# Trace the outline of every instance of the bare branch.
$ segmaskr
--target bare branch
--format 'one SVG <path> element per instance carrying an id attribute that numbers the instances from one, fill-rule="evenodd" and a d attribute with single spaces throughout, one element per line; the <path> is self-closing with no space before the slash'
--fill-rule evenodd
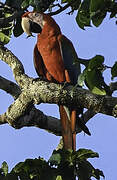
<path id="1" fill-rule="evenodd" d="M 84 121 L 86 124 L 90 119 L 96 115 L 96 113 L 91 109 L 87 110 L 83 115 Z"/>
<path id="2" fill-rule="evenodd" d="M 6 79 L 1 76 L 0 77 L 0 89 L 1 89 L 5 91 L 11 95 L 11 97 L 12 95 L 15 100 L 19 95 L 20 95 L 21 91 L 18 85 L 15 83 Z"/>
<path id="3" fill-rule="evenodd" d="M 27 85 L 28 87 L 28 82 L 29 84 L 31 80 L 32 82 L 32 79 L 28 77 L 25 73 L 23 66 L 21 62 L 11 51 L 6 48 L 2 46 L 0 46 L 0 59 L 6 63 L 10 66 L 13 72 L 13 74 L 15 78 L 16 81 L 20 87 L 20 88 L 24 88 L 25 86 L 25 89 Z"/>

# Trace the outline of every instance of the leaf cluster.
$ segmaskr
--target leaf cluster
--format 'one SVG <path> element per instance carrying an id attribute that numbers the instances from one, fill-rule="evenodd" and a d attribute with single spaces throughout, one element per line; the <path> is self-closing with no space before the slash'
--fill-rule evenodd
<path id="1" fill-rule="evenodd" d="M 114 0 L 95 0 L 97 1 L 93 0 L 83 0 L 79 7 L 78 12 L 76 18 L 76 20 L 80 28 L 85 29 L 83 28 L 88 26 L 90 27 L 93 22 L 93 25 L 97 27 L 101 24 L 105 17 L 106 17 L 107 13 L 110 13 L 110 18 L 112 18 L 116 16 L 117 12 L 117 2 Z"/>
<path id="2" fill-rule="evenodd" d="M 15 37 L 19 37 L 23 32 L 21 25 L 21 16 L 27 11 L 29 7 L 32 7 L 34 11 L 35 10 L 36 10 L 40 12 L 43 12 L 49 8 L 50 6 L 54 1 L 55 0 L 6 0 L 5 3 L 0 3 L 0 44 L 4 45 L 9 43 L 12 33 Z"/>
<path id="3" fill-rule="evenodd" d="M 13 27 L 14 26 L 12 21 L 4 24 L 2 24 L 0 26 L 0 44 L 5 44 L 9 43 L 12 33 Z M 5 19 L 9 18 L 12 14 L 12 13 L 11 9 L 10 9 L 6 7 L 4 7 L 4 9 L 2 4 L 0 4 L 0 16 L 3 20 L 3 17 Z"/>
<path id="4" fill-rule="evenodd" d="M 12 172 L 8 173 L 8 166 L 6 162 L 3 162 L 1 167 L 0 170 L 0 179 L 5 180 L 44 180 L 66 180 L 64 179 L 70 180 L 74 180 L 76 176 L 81 180 L 90 180 L 92 176 L 99 180 L 101 176 L 104 177 L 104 176 L 103 172 L 98 169 L 95 169 L 87 159 L 92 158 L 99 157 L 99 155 L 91 150 L 85 149 L 79 149 L 78 151 L 74 152 L 70 150 L 69 151 L 63 150 L 53 151 L 53 153 L 48 162 L 41 158 L 35 159 L 27 159 L 23 162 L 18 163 L 11 171 Z"/>
<path id="5" fill-rule="evenodd" d="M 80 63 L 84 65 L 85 65 L 85 69 L 84 70 L 80 75 L 78 78 L 78 85 L 83 86 L 85 81 L 85 85 L 95 94 L 104 95 L 109 94 L 107 95 L 111 95 L 111 92 L 109 86 L 105 83 L 103 75 L 104 71 L 108 68 L 104 65 L 104 57 L 100 55 L 96 55 L 96 56 L 88 60 L 80 60 Z"/>
<path id="6" fill-rule="evenodd" d="M 92 58 L 87 60 L 85 59 L 78 59 L 73 62 L 76 64 L 77 67 L 77 63 L 83 64 L 85 67 L 85 68 L 81 74 L 79 75 L 78 80 L 78 85 L 80 86 L 84 86 L 84 83 L 92 92 L 92 93 L 100 95 L 107 95 L 111 96 L 112 94 L 112 92 L 110 88 L 106 83 L 104 79 L 104 74 L 105 70 L 110 69 L 111 77 L 112 81 L 116 76 L 117 78 L 117 60 L 112 67 L 109 67 L 104 64 L 104 57 L 100 55 L 97 55 Z"/>

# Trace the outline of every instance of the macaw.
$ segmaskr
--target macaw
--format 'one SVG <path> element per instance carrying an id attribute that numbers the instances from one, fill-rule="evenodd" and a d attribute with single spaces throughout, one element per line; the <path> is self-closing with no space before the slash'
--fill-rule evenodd
<path id="1" fill-rule="evenodd" d="M 28 37 L 33 35 L 31 34 L 34 33 L 38 33 L 37 40 L 37 42 L 34 48 L 34 65 L 38 76 L 41 76 L 47 79 L 48 81 L 58 83 L 66 83 L 64 82 L 71 83 L 72 85 L 76 85 L 78 77 L 80 73 L 80 65 L 77 67 L 73 64 L 74 60 L 79 58 L 78 57 L 71 41 L 66 37 L 62 34 L 60 28 L 53 18 L 49 15 L 43 13 L 33 12 L 26 12 L 22 17 L 22 27 L 25 33 L 27 33 Z M 64 148 L 68 150 L 69 149 L 71 149 L 75 151 L 76 147 L 76 119 L 79 114 L 81 114 L 81 110 L 79 113 L 75 106 L 74 107 L 59 105 L 60 116 L 62 128 L 62 133 Z M 89 135 L 90 135 L 90 133 L 88 129 L 79 117 L 79 125 L 81 129 Z"/>

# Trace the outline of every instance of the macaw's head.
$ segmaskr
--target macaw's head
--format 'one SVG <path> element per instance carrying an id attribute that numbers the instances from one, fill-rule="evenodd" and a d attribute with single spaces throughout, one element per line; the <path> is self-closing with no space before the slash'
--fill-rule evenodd
<path id="1" fill-rule="evenodd" d="M 42 13 L 32 12 L 27 12 L 22 16 L 22 20 L 21 24 L 24 31 L 28 36 L 27 37 L 33 36 L 32 33 L 41 33 L 42 29 L 44 25 L 44 20 L 43 15 Z"/>
<path id="2" fill-rule="evenodd" d="M 41 33 L 42 30 L 45 29 L 49 31 L 49 29 L 52 33 L 52 30 L 59 32 L 60 32 L 60 28 L 59 27 L 53 18 L 49 15 L 43 13 L 33 12 L 26 12 L 22 17 L 22 22 L 21 24 L 23 29 L 26 34 L 27 32 L 28 37 L 33 36 L 32 33 Z M 47 26 L 44 25 L 46 24 Z"/>

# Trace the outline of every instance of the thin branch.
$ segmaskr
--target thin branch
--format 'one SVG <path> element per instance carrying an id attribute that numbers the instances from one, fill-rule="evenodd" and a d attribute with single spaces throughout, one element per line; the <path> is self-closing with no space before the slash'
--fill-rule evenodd
<path id="1" fill-rule="evenodd" d="M 48 14 L 51 16 L 56 15 L 62 12 L 67 9 L 67 8 L 71 6 L 71 3 L 66 4 L 65 6 L 61 7 L 57 10 L 53 12 L 47 13 Z"/>

